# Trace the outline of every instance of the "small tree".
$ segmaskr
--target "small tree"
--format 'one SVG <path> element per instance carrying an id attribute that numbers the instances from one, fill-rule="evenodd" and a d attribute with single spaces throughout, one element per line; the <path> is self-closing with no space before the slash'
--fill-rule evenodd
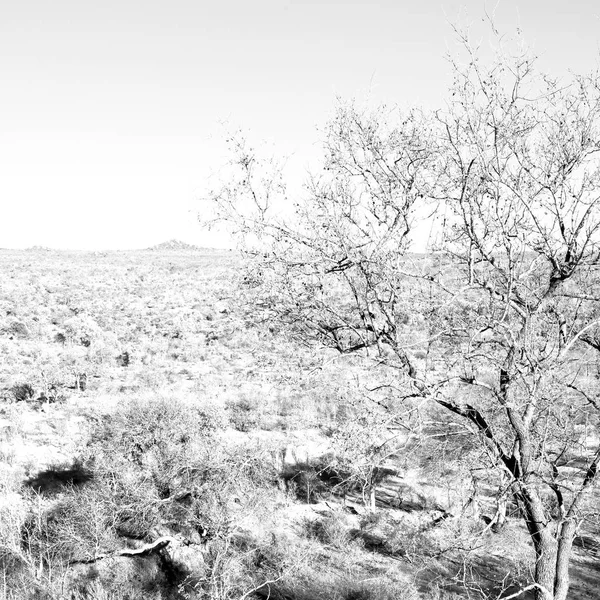
<path id="1" fill-rule="evenodd" d="M 572 544 L 596 478 L 600 454 L 597 431 L 600 411 L 596 372 L 589 370 L 600 349 L 598 270 L 600 248 L 600 75 L 576 76 L 564 84 L 536 71 L 536 59 L 523 49 L 505 53 L 500 35 L 495 59 L 485 64 L 464 35 L 459 34 L 466 61 L 450 60 L 454 78 L 447 107 L 429 116 L 417 110 L 405 113 L 383 107 L 373 112 L 359 110 L 354 103 L 341 105 L 326 130 L 324 169 L 310 180 L 304 201 L 294 205 L 295 215 L 270 217 L 274 194 L 286 195 L 279 174 L 264 176 L 268 168 L 245 143 L 237 143 L 231 182 L 210 195 L 220 219 L 251 236 L 272 315 L 343 353 L 359 352 L 373 356 L 395 375 L 394 385 L 399 399 L 417 398 L 433 402 L 464 422 L 487 447 L 487 463 L 506 484 L 506 491 L 517 501 L 535 551 L 535 571 L 531 586 L 538 600 L 562 600 L 567 597 Z M 430 255 L 418 256 L 408 252 L 415 223 L 431 227 Z"/>

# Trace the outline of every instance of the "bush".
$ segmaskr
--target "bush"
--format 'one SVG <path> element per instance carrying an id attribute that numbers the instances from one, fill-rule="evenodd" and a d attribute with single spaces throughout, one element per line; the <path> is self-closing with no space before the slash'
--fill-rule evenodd
<path id="1" fill-rule="evenodd" d="M 16 401 L 28 401 L 34 398 L 36 392 L 32 385 L 28 383 L 20 383 L 15 385 L 11 388 L 11 392 L 13 396 Z"/>
<path id="2" fill-rule="evenodd" d="M 23 528 L 23 544 L 32 554 L 45 560 L 62 564 L 78 560 L 85 560 L 93 558 L 100 554 L 114 550 L 117 546 L 115 526 L 115 515 L 103 489 L 99 489 L 95 484 L 73 490 L 43 512 L 31 515 Z"/>
<path id="3" fill-rule="evenodd" d="M 143 460 L 143 455 L 153 451 L 170 452 L 179 452 L 186 448 L 195 440 L 205 439 L 214 435 L 224 424 L 224 418 L 214 406 L 203 406 L 193 402 L 180 400 L 176 398 L 156 397 L 147 399 L 136 399 L 131 401 L 111 419 L 107 422 L 97 438 L 115 445 L 128 456 L 139 462 Z"/>
<path id="4" fill-rule="evenodd" d="M 365 548 L 388 555 L 408 557 L 414 562 L 425 562 L 439 554 L 456 542 L 456 536 L 448 536 L 445 528 L 435 526 L 435 521 L 425 522 L 421 519 L 415 519 L 408 517 L 397 519 L 383 512 L 366 514 L 361 521 L 359 535 Z"/>
<path id="5" fill-rule="evenodd" d="M 321 519 L 314 520 L 308 518 L 305 524 L 305 529 L 308 537 L 316 540 L 323 544 L 342 550 L 347 548 L 352 539 L 351 529 L 348 522 L 348 518 L 343 514 L 338 512 L 332 512 L 327 514 Z"/>
<path id="6" fill-rule="evenodd" d="M 81 345 L 87 348 L 103 339 L 104 335 L 101 329 L 91 316 L 78 315 L 65 320 L 63 324 L 65 339 L 74 345 Z"/>
<path id="7" fill-rule="evenodd" d="M 131 359 L 129 351 L 125 351 L 116 357 L 117 364 L 122 367 L 127 367 L 130 365 Z"/>
<path id="8" fill-rule="evenodd" d="M 150 477 L 160 497 L 167 498 L 189 490 L 192 481 L 198 478 L 202 470 L 198 465 L 203 463 L 215 450 L 213 439 L 225 420 L 223 415 L 212 406 L 204 406 L 176 399 L 158 397 L 144 400 L 134 400 L 105 423 L 96 434 L 88 453 L 91 460 L 97 463 L 96 467 L 111 471 L 117 468 L 126 473 L 137 473 L 134 478 L 139 476 Z"/>
<path id="9" fill-rule="evenodd" d="M 36 564 L 41 560 L 57 569 L 65 563 L 90 559 L 101 554 L 152 541 L 163 535 L 174 536 L 183 541 L 189 560 L 179 564 L 167 551 L 158 562 L 169 590 L 162 598 L 176 598 L 178 588 L 185 597 L 240 598 L 266 570 L 271 573 L 276 567 L 267 561 L 268 543 L 259 540 L 256 547 L 238 542 L 246 535 L 247 527 L 261 528 L 267 521 L 277 479 L 271 448 L 253 444 L 224 445 L 218 435 L 226 420 L 223 410 L 213 406 L 203 406 L 179 399 L 152 398 L 133 401 L 100 424 L 86 452 L 84 465 L 94 474 L 91 479 L 76 487 L 62 487 L 53 504 L 32 515 L 23 528 L 23 542 Z M 82 580 L 82 590 L 89 590 L 92 581 Z"/>
<path id="10" fill-rule="evenodd" d="M 318 502 L 323 498 L 329 497 L 336 492 L 345 492 L 347 487 L 346 483 L 347 475 L 332 466 L 327 458 L 323 458 L 311 463 L 299 462 L 285 467 L 282 475 L 289 493 L 298 499 L 309 504 Z"/>
<path id="11" fill-rule="evenodd" d="M 22 339 L 26 339 L 30 337 L 30 333 L 29 329 L 26 324 L 20 321 L 12 321 L 8 326 L 4 328 L 4 333 L 12 338 Z"/>
<path id="12" fill-rule="evenodd" d="M 243 397 L 228 401 L 227 406 L 230 423 L 237 431 L 244 432 L 248 432 L 258 427 L 259 419 L 259 410 L 258 401 L 244 396 Z"/>

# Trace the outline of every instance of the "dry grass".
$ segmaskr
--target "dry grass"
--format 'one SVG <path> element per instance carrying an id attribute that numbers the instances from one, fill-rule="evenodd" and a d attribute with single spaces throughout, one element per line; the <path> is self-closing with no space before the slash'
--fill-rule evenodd
<path id="1" fill-rule="evenodd" d="M 364 521 L 341 510 L 343 491 L 359 496 L 370 468 L 378 463 L 377 445 L 386 429 L 385 417 L 401 410 L 384 389 L 365 398 L 364 389 L 375 386 L 378 375 L 362 357 L 341 358 L 300 343 L 261 319 L 248 294 L 235 285 L 240 270 L 231 255 L 180 253 L 112 253 L 104 254 L 0 253 L 0 267 L 5 293 L 0 302 L 0 373 L 2 402 L 0 420 L 0 600 L 37 598 L 80 600 L 186 599 L 237 600 L 244 598 L 352 600 L 406 600 L 451 598 L 443 586 L 451 580 L 442 557 L 438 566 L 446 579 L 418 579 L 419 570 L 433 564 L 432 554 L 446 552 L 455 540 L 467 541 L 482 523 L 458 519 L 425 530 L 438 514 L 427 506 L 413 513 L 380 506 L 373 514 L 356 502 Z M 410 447 L 398 436 L 399 446 L 385 458 L 407 473 L 409 468 L 430 474 L 439 495 L 465 473 L 473 448 L 462 446 L 458 437 L 442 446 L 422 441 Z M 507 556 L 516 575 L 524 573 L 529 560 L 523 530 L 512 523 L 503 535 L 485 538 L 490 550 Z M 141 559 L 111 557 L 87 565 L 77 562 L 139 546 L 165 535 L 178 540 L 159 554 Z M 337 459 L 311 456 L 309 449 L 335 447 Z M 27 383 L 34 390 L 30 398 L 17 400 L 13 387 Z M 64 402 L 37 402 L 52 386 Z M 77 463 L 92 475 L 83 481 L 69 475 Z M 86 389 L 75 386 L 78 375 L 86 373 Z M 285 451 L 299 459 L 284 466 Z M 40 472 L 51 479 L 53 485 L 41 485 Z M 407 481 L 420 493 L 418 479 Z"/>

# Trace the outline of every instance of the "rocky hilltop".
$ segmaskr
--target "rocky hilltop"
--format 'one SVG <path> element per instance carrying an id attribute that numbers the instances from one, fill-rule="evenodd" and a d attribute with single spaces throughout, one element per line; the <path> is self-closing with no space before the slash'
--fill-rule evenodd
<path id="1" fill-rule="evenodd" d="M 202 252 L 211 251 L 215 250 L 211 248 L 205 248 L 192 244 L 174 239 L 172 239 L 167 241 L 157 244 L 146 249 L 146 250 L 158 252 L 171 251 L 204 251 Z"/>

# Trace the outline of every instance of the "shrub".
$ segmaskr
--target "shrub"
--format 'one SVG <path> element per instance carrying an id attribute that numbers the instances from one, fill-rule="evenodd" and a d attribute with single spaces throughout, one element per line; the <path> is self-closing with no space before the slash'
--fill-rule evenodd
<path id="1" fill-rule="evenodd" d="M 125 351 L 116 357 L 117 364 L 122 367 L 127 367 L 129 366 L 131 361 L 130 354 L 128 351 Z"/>
<path id="2" fill-rule="evenodd" d="M 394 556 L 407 556 L 414 562 L 425 562 L 449 548 L 451 544 L 456 543 L 457 537 L 447 537 L 445 529 L 433 527 L 433 522 L 424 523 L 422 519 L 415 519 L 408 517 L 400 519 L 395 518 L 383 512 L 366 514 L 361 520 L 359 535 L 365 547 L 370 550 Z"/>
<path id="3" fill-rule="evenodd" d="M 330 461 L 325 457 L 313 462 L 300 462 L 285 466 L 282 477 L 286 484 L 288 492 L 296 498 L 309 504 L 318 502 L 324 497 L 330 497 L 335 491 L 344 493 L 345 487 L 346 474 L 330 465 Z"/>
<path id="4" fill-rule="evenodd" d="M 224 419 L 214 407 L 200 405 L 176 399 L 158 397 L 144 400 L 134 400 L 106 422 L 95 435 L 95 440 L 89 452 L 90 458 L 98 454 L 111 464 L 120 463 L 123 458 L 139 470 L 149 474 L 160 495 L 165 498 L 188 488 L 189 481 L 198 476 L 198 463 L 202 463 L 206 456 L 214 451 L 213 443 L 207 444 L 222 426 Z"/>
<path id="5" fill-rule="evenodd" d="M 259 420 L 258 407 L 258 402 L 247 397 L 243 396 L 234 400 L 227 400 L 227 406 L 230 423 L 237 431 L 244 432 L 248 432 L 258 427 Z"/>
<path id="6" fill-rule="evenodd" d="M 65 563 L 90 559 L 99 554 L 154 540 L 161 535 L 175 536 L 184 541 L 185 552 L 197 553 L 197 558 L 180 564 L 167 552 L 159 561 L 164 577 L 160 586 L 169 586 L 164 598 L 187 597 L 238 598 L 254 586 L 253 581 L 276 568 L 267 558 L 268 548 L 265 541 L 238 543 L 249 526 L 260 528 L 267 520 L 277 478 L 271 449 L 258 444 L 222 444 L 218 433 L 226 421 L 224 412 L 216 406 L 198 404 L 175 398 L 151 398 L 132 401 L 98 426 L 84 457 L 93 477 L 79 486 L 61 487 L 59 495 L 53 495 L 54 503 L 33 513 L 23 528 L 24 545 L 34 558 L 33 565 L 41 560 L 57 569 Z M 93 581 L 81 580 L 82 598 L 88 593 Z M 146 597 L 132 594 L 131 598 Z"/>
<path id="7" fill-rule="evenodd" d="M 74 389 L 80 391 L 84 391 L 87 389 L 88 381 L 88 377 L 87 373 L 75 373 L 74 376 L 75 380 L 74 385 Z"/>
<path id="8" fill-rule="evenodd" d="M 305 523 L 305 530 L 309 538 L 315 539 L 321 543 L 339 549 L 346 549 L 351 541 L 353 536 L 352 536 L 347 517 L 343 514 L 338 512 L 330 512 L 320 519 L 307 519 Z"/>
<path id="9" fill-rule="evenodd" d="M 175 398 L 155 397 L 146 399 L 134 399 L 108 421 L 99 433 L 100 438 L 113 443 L 131 457 L 141 460 L 143 454 L 158 449 L 165 451 L 169 448 L 173 450 L 177 447 L 185 447 L 195 439 L 201 439 L 214 434 L 222 427 L 223 423 L 214 407 L 201 405 Z"/>
<path id="10" fill-rule="evenodd" d="M 35 390 L 31 384 L 27 383 L 20 383 L 13 386 L 11 390 L 13 396 L 16 401 L 27 401 L 33 399 L 35 395 Z"/>
<path id="11" fill-rule="evenodd" d="M 94 484 L 80 489 L 74 489 L 41 513 L 33 513 L 23 527 L 23 544 L 33 555 L 60 564 L 68 563 L 77 560 L 91 559 L 102 553 L 113 551 L 116 547 L 115 515 L 110 504 L 105 497 L 104 490 L 98 489 Z"/>
<path id="12" fill-rule="evenodd" d="M 78 315 L 65 320 L 63 324 L 65 338 L 75 345 L 81 345 L 88 348 L 93 343 L 102 339 L 103 333 L 99 326 L 91 317 Z"/>
<path id="13" fill-rule="evenodd" d="M 20 321 L 15 320 L 10 323 L 4 330 L 5 334 L 18 339 L 26 339 L 30 337 L 30 333 L 29 329 L 26 324 Z"/>

